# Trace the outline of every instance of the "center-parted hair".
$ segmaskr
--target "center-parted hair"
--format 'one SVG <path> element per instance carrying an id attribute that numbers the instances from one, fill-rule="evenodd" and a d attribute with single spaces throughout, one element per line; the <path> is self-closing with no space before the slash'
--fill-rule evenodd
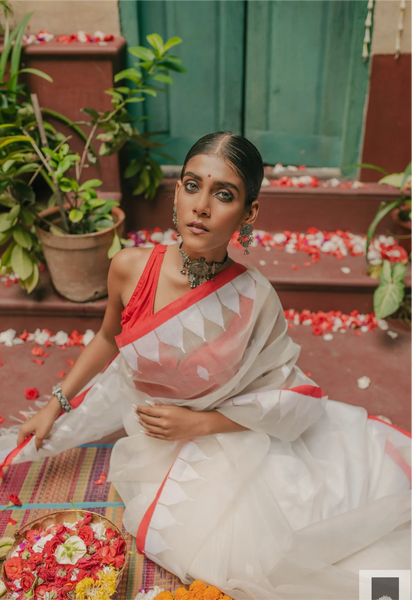
<path id="1" fill-rule="evenodd" d="M 187 154 L 181 172 L 180 179 L 183 179 L 186 165 L 190 159 L 197 155 L 201 154 L 216 155 L 221 156 L 232 164 L 238 174 L 244 182 L 246 192 L 245 207 L 249 206 L 258 196 L 264 175 L 264 170 L 262 157 L 257 149 L 249 140 L 242 136 L 231 132 L 224 131 L 208 134 L 199 139 L 191 148 Z"/>

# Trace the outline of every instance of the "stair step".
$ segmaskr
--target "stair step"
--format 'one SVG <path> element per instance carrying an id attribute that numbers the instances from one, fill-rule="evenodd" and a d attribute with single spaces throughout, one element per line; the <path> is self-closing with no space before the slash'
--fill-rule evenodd
<path id="1" fill-rule="evenodd" d="M 363 313 L 373 313 L 373 294 L 378 284 L 378 279 L 371 279 L 366 273 L 366 262 L 364 256 L 347 256 L 340 260 L 334 256 L 323 254 L 318 262 L 312 263 L 310 257 L 301 250 L 292 255 L 273 247 L 268 251 L 263 247 L 251 247 L 249 255 L 244 255 L 243 249 L 229 245 L 229 253 L 232 259 L 242 264 L 255 266 L 271 283 L 277 292 L 284 308 L 292 308 L 299 311 L 306 309 L 313 311 L 341 310 L 346 313 L 356 309 Z M 68 319 L 67 328 L 72 321 L 74 330 L 77 322 L 91 328 L 103 318 L 107 304 L 107 297 L 93 302 L 77 303 L 66 300 L 57 293 L 51 283 L 48 271 L 46 268 L 40 275 L 40 283 L 30 296 L 21 288 L 19 283 L 12 283 L 8 288 L 0 283 L 0 331 L 11 326 L 16 329 L 19 324 L 27 328 L 29 322 L 42 329 L 44 323 L 59 323 L 61 318 Z M 408 263 L 405 281 L 406 287 L 411 287 L 411 271 Z M 341 267 L 348 267 L 351 273 L 347 274 L 342 272 Z M 10 319 L 14 325 L 7 325 Z M 297 266 L 297 271 L 291 268 Z M 303 265 L 310 262 L 310 266 Z"/>
<path id="2" fill-rule="evenodd" d="M 274 232 L 286 230 L 304 232 L 311 226 L 315 226 L 322 230 L 333 231 L 339 229 L 357 234 L 365 235 L 382 201 L 391 202 L 399 196 L 398 191 L 376 183 L 369 183 L 358 189 L 344 189 L 340 187 L 333 187 L 320 180 L 319 187 L 291 188 L 267 186 L 261 188 L 259 195 L 259 213 L 254 228 Z M 123 196 L 122 207 L 126 213 L 125 231 L 131 231 L 145 228 L 152 229 L 159 226 L 163 231 L 173 226 L 172 219 L 173 203 L 177 178 L 165 178 L 161 182 L 154 198 L 146 200 L 142 195 L 137 198 L 125 192 Z M 390 213 L 378 225 L 376 233 L 390 235 L 394 230 L 394 226 Z"/>
<path id="3" fill-rule="evenodd" d="M 308 254 L 298 250 L 295 254 L 289 254 L 276 248 L 272 248 L 268 251 L 263 247 L 254 247 L 249 249 L 249 255 L 244 255 L 244 249 L 230 246 L 230 257 L 237 262 L 255 266 L 271 283 L 277 292 L 284 308 L 292 308 L 299 311 L 306 309 L 313 311 L 341 310 L 346 313 L 356 309 L 363 313 L 373 313 L 373 294 L 380 280 L 370 278 L 366 273 L 367 266 L 364 256 L 347 256 L 339 260 L 335 256 L 323 254 L 318 262 L 312 263 Z M 409 262 L 405 282 L 406 287 L 411 287 L 411 266 Z M 341 271 L 342 266 L 350 269 L 350 273 L 346 274 Z M 292 266 L 299 266 L 297 270 L 292 269 Z M 310 266 L 304 266 L 304 263 L 311 263 Z"/>

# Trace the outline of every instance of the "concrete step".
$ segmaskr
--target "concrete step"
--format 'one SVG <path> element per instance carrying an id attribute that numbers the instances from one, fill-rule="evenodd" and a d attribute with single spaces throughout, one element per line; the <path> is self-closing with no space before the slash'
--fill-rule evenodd
<path id="1" fill-rule="evenodd" d="M 358 189 L 332 187 L 324 181 L 319 181 L 319 187 L 290 188 L 269 186 L 261 188 L 259 195 L 259 214 L 254 228 L 274 232 L 279 232 L 284 230 L 297 231 L 306 231 L 308 227 L 315 226 L 322 230 L 333 231 L 339 229 L 365 235 L 382 201 L 390 202 L 398 197 L 397 190 L 374 183 L 369 183 Z M 155 197 L 147 200 L 143 196 L 135 197 L 125 189 L 121 205 L 126 213 L 125 231 L 131 231 L 145 228 L 152 229 L 159 226 L 163 231 L 173 226 L 172 219 L 174 197 L 177 178 L 164 178 L 160 184 Z M 393 222 L 389 213 L 378 225 L 376 233 L 388 235 L 395 231 Z"/>
<path id="2" fill-rule="evenodd" d="M 272 248 L 268 251 L 263 247 L 251 247 L 249 255 L 244 255 L 243 249 L 229 245 L 229 253 L 232 259 L 243 264 L 255 266 L 263 275 L 269 279 L 276 290 L 285 309 L 290 308 L 300 311 L 306 309 L 313 311 L 341 310 L 348 313 L 356 309 L 363 313 L 373 313 L 373 294 L 378 284 L 378 280 L 370 278 L 366 273 L 367 264 L 363 256 L 347 256 L 340 260 L 334 256 L 322 254 L 321 259 L 317 262 L 312 263 L 310 257 L 302 251 L 290 254 L 277 248 Z M 7 287 L 0 283 L 0 330 L 6 329 L 8 319 L 12 319 L 16 324 L 36 323 L 36 327 L 43 328 L 45 323 L 58 323 L 61 318 L 67 319 L 67 328 L 71 322 L 73 329 L 78 322 L 92 328 L 95 320 L 103 318 L 107 304 L 107 298 L 93 302 L 77 303 L 66 300 L 57 293 L 52 285 L 48 271 L 41 271 L 40 283 L 34 292 L 28 296 L 21 288 L 19 283 L 14 283 Z M 411 272 L 409 263 L 407 269 L 406 286 L 411 287 Z M 346 274 L 341 271 L 342 266 L 350 269 L 350 273 Z"/>

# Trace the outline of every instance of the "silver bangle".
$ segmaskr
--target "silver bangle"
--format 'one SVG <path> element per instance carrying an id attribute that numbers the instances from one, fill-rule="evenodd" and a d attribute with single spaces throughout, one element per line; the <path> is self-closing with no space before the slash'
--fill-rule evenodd
<path id="1" fill-rule="evenodd" d="M 72 409 L 72 407 L 69 401 L 62 391 L 61 387 L 59 385 L 55 385 L 52 389 L 53 395 L 55 396 L 63 410 L 66 412 L 70 412 Z"/>

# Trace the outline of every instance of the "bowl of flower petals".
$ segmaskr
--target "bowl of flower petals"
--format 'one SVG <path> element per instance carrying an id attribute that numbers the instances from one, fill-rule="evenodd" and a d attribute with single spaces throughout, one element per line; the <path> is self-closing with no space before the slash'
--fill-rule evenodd
<path id="1" fill-rule="evenodd" d="M 4 561 L 2 577 L 6 588 L 12 598 L 31 598 L 35 600 L 109 600 L 115 592 L 124 570 L 127 553 L 126 541 L 121 531 L 109 520 L 96 513 L 79 510 L 65 510 L 49 514 L 30 522 L 15 533 L 15 540 Z"/>

